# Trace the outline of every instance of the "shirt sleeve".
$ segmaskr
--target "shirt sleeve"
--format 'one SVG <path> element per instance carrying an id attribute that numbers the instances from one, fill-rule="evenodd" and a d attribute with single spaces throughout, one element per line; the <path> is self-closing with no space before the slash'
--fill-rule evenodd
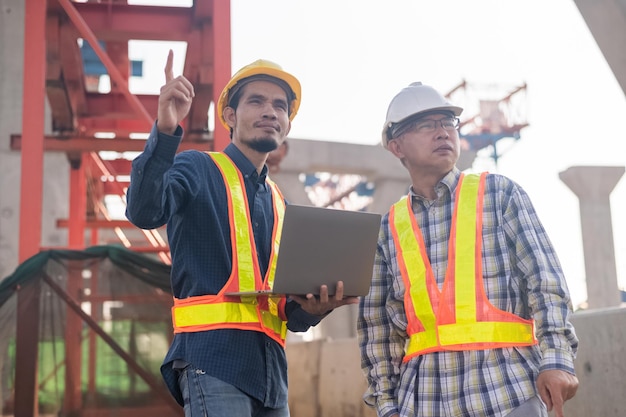
<path id="1" fill-rule="evenodd" d="M 157 132 L 156 122 L 153 126 L 143 152 L 133 160 L 130 177 L 130 183 L 126 197 L 127 201 L 126 216 L 135 226 L 145 229 L 157 228 L 165 224 L 173 207 L 167 206 L 175 203 L 176 199 L 168 198 L 168 193 L 172 194 L 175 188 L 172 181 L 168 181 L 174 177 L 167 175 L 174 163 L 176 154 L 183 132 L 180 125 L 172 136 Z"/>
<path id="2" fill-rule="evenodd" d="M 326 315 L 320 316 L 310 314 L 303 310 L 297 302 L 288 300 L 285 308 L 287 319 L 287 328 L 293 332 L 304 332 L 320 323 L 321 321 Z"/>
<path id="3" fill-rule="evenodd" d="M 519 185 L 512 183 L 507 186 L 511 192 L 506 194 L 510 196 L 504 212 L 504 225 L 508 243 L 514 253 L 515 271 L 525 278 L 527 294 L 522 294 L 522 301 L 526 296 L 530 315 L 535 320 L 536 334 L 542 355 L 539 371 L 558 369 L 574 374 L 574 360 L 578 346 L 578 339 L 570 319 L 573 312 L 572 304 L 566 281 L 557 255 L 528 195 Z"/>
<path id="4" fill-rule="evenodd" d="M 368 387 L 363 397 L 366 404 L 376 408 L 378 416 L 385 417 L 398 413 L 397 394 L 401 365 L 404 353 L 405 336 L 401 335 L 394 329 L 393 320 L 404 320 L 403 306 L 396 298 L 389 295 L 393 290 L 393 276 L 389 268 L 389 235 L 385 233 L 388 217 L 384 216 L 382 225 L 374 265 L 373 276 L 369 293 L 361 298 L 357 323 L 357 330 L 358 342 L 361 354 L 361 367 L 367 379 Z"/>

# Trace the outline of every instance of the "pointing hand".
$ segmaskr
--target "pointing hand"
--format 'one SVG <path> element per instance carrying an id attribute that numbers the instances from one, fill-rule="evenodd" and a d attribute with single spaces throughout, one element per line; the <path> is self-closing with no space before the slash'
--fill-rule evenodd
<path id="1" fill-rule="evenodd" d="M 190 109 L 193 97 L 195 96 L 193 85 L 185 77 L 181 75 L 175 78 L 173 74 L 173 51 L 169 49 L 166 65 L 164 70 L 166 83 L 161 88 L 158 103 L 158 109 L 157 128 L 160 133 L 173 134 L 180 123 L 187 115 Z"/>

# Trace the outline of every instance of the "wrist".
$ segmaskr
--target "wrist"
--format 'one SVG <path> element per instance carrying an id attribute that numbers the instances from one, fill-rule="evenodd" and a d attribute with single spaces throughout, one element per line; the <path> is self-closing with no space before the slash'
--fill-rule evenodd
<path id="1" fill-rule="evenodd" d="M 172 136 L 175 133 L 178 126 L 176 125 L 173 126 L 161 123 L 160 122 L 158 119 L 156 125 L 158 133 L 161 133 Z"/>

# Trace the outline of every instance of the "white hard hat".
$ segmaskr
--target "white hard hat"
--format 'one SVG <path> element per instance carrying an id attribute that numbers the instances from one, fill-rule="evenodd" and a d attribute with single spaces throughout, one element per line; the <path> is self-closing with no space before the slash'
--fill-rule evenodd
<path id="1" fill-rule="evenodd" d="M 388 108 L 385 124 L 382 133 L 382 144 L 386 149 L 389 140 L 391 139 L 390 135 L 391 129 L 394 125 L 404 121 L 410 117 L 423 113 L 433 111 L 440 110 L 452 112 L 455 116 L 459 116 L 463 110 L 462 108 L 451 104 L 448 100 L 435 89 L 420 82 L 414 82 L 400 91 L 392 100 Z"/>

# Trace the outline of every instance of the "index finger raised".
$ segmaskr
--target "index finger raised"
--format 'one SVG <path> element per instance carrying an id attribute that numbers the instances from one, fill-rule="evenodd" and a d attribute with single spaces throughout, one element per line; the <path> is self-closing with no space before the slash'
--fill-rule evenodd
<path id="1" fill-rule="evenodd" d="M 174 50 L 170 49 L 168 55 L 166 64 L 164 72 L 165 72 L 165 76 L 166 82 L 167 82 L 171 81 L 174 77 L 173 72 L 173 51 Z"/>

